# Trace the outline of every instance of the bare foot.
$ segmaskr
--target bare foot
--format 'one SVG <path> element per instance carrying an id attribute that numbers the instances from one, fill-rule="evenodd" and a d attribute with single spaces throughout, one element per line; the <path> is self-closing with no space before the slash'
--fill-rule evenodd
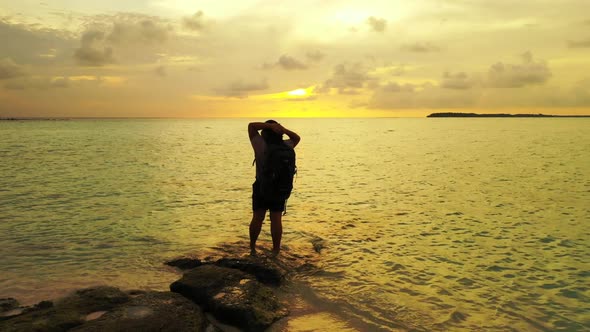
<path id="1" fill-rule="evenodd" d="M 280 249 L 273 249 L 272 252 L 272 257 L 277 257 L 279 255 L 280 251 Z"/>
<path id="2" fill-rule="evenodd" d="M 254 257 L 258 256 L 257 255 L 257 253 L 256 249 L 252 248 L 251 247 L 250 255 Z"/>

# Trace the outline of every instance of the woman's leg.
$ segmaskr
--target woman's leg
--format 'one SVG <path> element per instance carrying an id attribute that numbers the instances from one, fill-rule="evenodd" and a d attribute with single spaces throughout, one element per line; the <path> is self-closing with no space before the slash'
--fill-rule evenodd
<path id="1" fill-rule="evenodd" d="M 273 254 L 278 255 L 280 251 L 282 235 L 282 211 L 270 211 L 271 227 L 271 232 L 273 244 Z"/>
<path id="2" fill-rule="evenodd" d="M 253 216 L 249 228 L 250 240 L 250 244 L 251 254 L 256 254 L 256 242 L 259 235 L 261 231 L 263 221 L 265 217 L 266 211 L 265 209 L 257 209 L 253 211 Z"/>

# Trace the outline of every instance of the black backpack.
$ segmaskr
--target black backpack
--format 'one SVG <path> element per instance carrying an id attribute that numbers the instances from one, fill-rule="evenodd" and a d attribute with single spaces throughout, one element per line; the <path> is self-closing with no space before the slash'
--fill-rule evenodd
<path id="1" fill-rule="evenodd" d="M 263 198 L 274 200 L 287 200 L 290 196 L 293 186 L 293 179 L 296 172 L 296 155 L 294 149 L 283 143 L 281 144 L 268 144 L 265 151 L 264 160 L 262 167 L 262 173 L 259 179 L 260 183 L 260 193 Z"/>

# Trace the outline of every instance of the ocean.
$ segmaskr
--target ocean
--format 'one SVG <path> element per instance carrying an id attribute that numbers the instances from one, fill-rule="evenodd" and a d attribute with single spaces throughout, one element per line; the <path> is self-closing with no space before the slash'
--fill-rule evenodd
<path id="1" fill-rule="evenodd" d="M 283 119 L 278 121 L 303 137 L 297 151 L 298 174 L 283 225 L 283 247 L 310 248 L 323 272 L 299 278 L 300 296 L 316 308 L 314 321 L 296 320 L 277 330 L 308 331 L 328 327 L 341 331 L 590 331 L 590 118 L 566 118 L 381 118 L 377 119 Z M 75 289 L 104 283 L 127 289 L 165 290 L 180 274 L 162 265 L 164 261 L 187 254 L 198 256 L 221 244 L 247 242 L 251 210 L 251 185 L 254 179 L 253 152 L 247 137 L 248 119 L 146 119 L 88 120 L 58 121 L 0 121 L 0 297 L 14 297 L 25 305 L 62 296 Z M 265 221 L 259 244 L 270 248 L 270 223 Z M 319 255 L 313 249 L 313 241 L 324 244 Z"/>

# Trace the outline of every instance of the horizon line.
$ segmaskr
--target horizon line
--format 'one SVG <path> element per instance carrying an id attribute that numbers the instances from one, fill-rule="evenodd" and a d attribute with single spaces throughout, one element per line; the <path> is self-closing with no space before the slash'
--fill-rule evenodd
<path id="1" fill-rule="evenodd" d="M 156 120 L 175 119 L 182 120 L 217 119 L 251 119 L 260 118 L 291 119 L 375 119 L 400 118 L 417 119 L 446 118 L 444 117 L 431 117 L 427 116 L 360 116 L 338 117 L 271 117 L 249 116 L 223 116 L 211 117 L 207 116 L 199 117 L 140 117 L 136 116 L 122 117 L 113 117 L 109 116 L 103 117 L 99 116 L 95 117 L 46 117 L 42 116 L 20 117 L 0 117 L 0 121 L 38 120 L 130 120 L 135 119 L 142 120 Z M 553 117 L 557 118 L 564 117 L 590 117 L 590 114 L 572 115 L 562 115 L 542 114 L 545 116 L 539 116 L 542 118 L 549 118 Z M 482 118 L 480 117 L 463 117 L 458 116 L 449 118 Z M 523 116 L 526 118 L 530 117 L 533 118 L 535 114 L 531 113 L 532 116 Z M 486 115 L 494 115 L 494 113 L 483 113 Z M 495 118 L 492 116 L 487 116 L 490 118 Z"/>

